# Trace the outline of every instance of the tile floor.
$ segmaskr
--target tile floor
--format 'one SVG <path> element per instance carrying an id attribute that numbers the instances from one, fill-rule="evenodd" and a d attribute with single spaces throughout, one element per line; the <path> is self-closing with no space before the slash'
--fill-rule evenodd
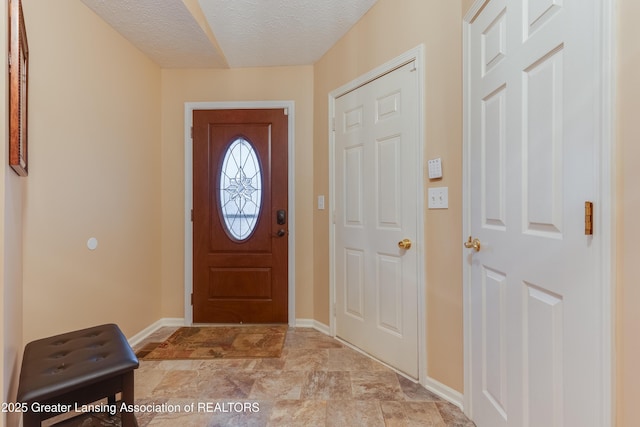
<path id="1" fill-rule="evenodd" d="M 313 329 L 295 328 L 288 331 L 282 355 L 279 359 L 245 359 L 170 361 L 142 361 L 135 375 L 136 403 L 142 406 L 136 416 L 140 427 L 280 426 L 405 426 L 474 427 L 473 423 L 466 418 L 458 408 L 380 364 Z M 103 416 L 86 416 L 61 422 L 59 426 L 70 427 L 110 426 L 119 424 L 119 419 Z M 162 341 L 176 328 L 162 328 L 144 342 Z"/>

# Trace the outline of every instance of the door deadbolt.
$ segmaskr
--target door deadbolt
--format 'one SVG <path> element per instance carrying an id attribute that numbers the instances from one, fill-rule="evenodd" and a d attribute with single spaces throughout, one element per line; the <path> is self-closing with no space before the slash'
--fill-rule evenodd
<path id="1" fill-rule="evenodd" d="M 278 210 L 276 216 L 277 223 L 278 225 L 282 225 L 286 224 L 286 210 L 282 209 L 280 210 Z"/>

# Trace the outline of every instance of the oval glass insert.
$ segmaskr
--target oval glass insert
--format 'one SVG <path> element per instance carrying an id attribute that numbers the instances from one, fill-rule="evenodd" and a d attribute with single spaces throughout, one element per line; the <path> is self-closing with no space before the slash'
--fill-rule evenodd
<path id="1" fill-rule="evenodd" d="M 228 234 L 233 238 L 240 241 L 245 240 L 251 235 L 255 228 L 260 214 L 262 201 L 262 175 L 258 156 L 251 143 L 243 138 L 237 138 L 229 146 L 226 151 L 220 172 L 220 191 L 219 195 L 221 211 Z"/>

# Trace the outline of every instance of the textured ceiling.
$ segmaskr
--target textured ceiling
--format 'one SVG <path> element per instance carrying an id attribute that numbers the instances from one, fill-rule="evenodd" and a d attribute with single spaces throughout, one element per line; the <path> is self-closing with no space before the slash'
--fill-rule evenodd
<path id="1" fill-rule="evenodd" d="M 313 64 L 369 10 L 377 0 L 81 0 L 91 9 L 117 31 L 163 68 L 213 68 L 300 65 Z"/>

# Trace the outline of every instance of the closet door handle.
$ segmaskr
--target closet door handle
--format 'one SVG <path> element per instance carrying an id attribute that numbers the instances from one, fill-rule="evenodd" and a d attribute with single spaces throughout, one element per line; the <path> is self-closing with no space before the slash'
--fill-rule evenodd
<path id="1" fill-rule="evenodd" d="M 476 238 L 472 239 L 472 236 L 469 236 L 467 241 L 465 243 L 464 241 L 464 246 L 469 249 L 473 248 L 476 252 L 480 251 L 481 247 L 481 243 L 479 239 Z"/>

